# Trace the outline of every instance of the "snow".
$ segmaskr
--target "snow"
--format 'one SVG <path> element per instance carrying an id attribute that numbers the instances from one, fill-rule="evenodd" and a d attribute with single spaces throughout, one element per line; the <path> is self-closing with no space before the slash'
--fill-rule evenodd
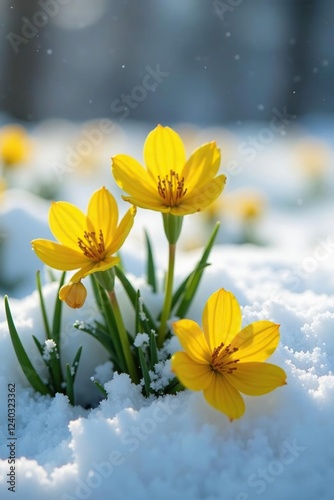
<path id="1" fill-rule="evenodd" d="M 142 347 L 146 344 L 147 345 L 149 341 L 149 337 L 147 333 L 138 333 L 135 338 L 133 344 L 137 347 Z"/>
<path id="2" fill-rule="evenodd" d="M 43 358 L 45 361 L 49 361 L 51 359 L 51 355 L 55 348 L 57 348 L 57 346 L 55 342 L 51 339 L 47 339 L 44 344 L 43 357 Z"/>
<path id="3" fill-rule="evenodd" d="M 230 193 L 247 185 L 265 192 L 269 205 L 254 226 L 257 238 L 265 243 L 260 246 L 235 244 L 242 235 L 242 223 L 237 227 L 223 219 L 218 239 L 188 317 L 200 323 L 203 307 L 210 294 L 222 287 L 233 292 L 241 303 L 244 325 L 265 318 L 280 324 L 281 341 L 270 361 L 286 369 L 288 385 L 262 397 L 246 397 L 246 416 L 231 423 L 225 416 L 207 405 L 201 393 L 186 391 L 175 396 L 145 399 L 139 386 L 134 386 L 127 375 L 115 373 L 106 353 L 91 337 L 72 325 L 77 321 L 82 324 L 94 318 L 101 319 L 87 279 L 88 298 L 83 308 L 75 310 L 65 307 L 62 322 L 62 358 L 64 363 L 72 361 L 79 345 L 84 346 L 75 385 L 76 406 L 72 407 L 65 396 L 58 394 L 54 399 L 33 393 L 18 366 L 9 337 L 4 311 L 0 310 L 0 483 L 1 499 L 13 498 L 12 492 L 8 491 L 9 453 L 7 398 L 10 384 L 15 384 L 16 412 L 16 499 L 33 500 L 46 497 L 51 500 L 102 499 L 250 500 L 258 497 L 273 500 L 300 498 L 330 500 L 332 496 L 334 471 L 333 426 L 334 396 L 334 238 L 332 222 L 332 153 L 329 148 L 330 166 L 324 175 L 325 190 L 320 197 L 308 199 L 309 180 L 294 166 L 294 143 L 279 137 L 249 165 L 241 162 L 242 174 L 230 178 Z M 22 191 L 7 191 L 1 201 L 0 222 L 10 236 L 4 241 L 1 279 L 18 283 L 9 296 L 12 313 L 23 344 L 42 376 L 46 376 L 32 334 L 44 345 L 45 339 L 37 292 L 33 291 L 35 270 L 43 268 L 30 249 L 29 240 L 38 237 L 48 237 L 47 214 L 49 203 Z M 145 251 L 140 249 L 143 243 L 142 228 L 146 227 L 150 235 L 162 283 L 165 268 L 166 252 L 159 214 L 138 211 L 138 218 L 122 253 L 129 279 L 140 289 L 143 303 L 156 315 L 162 300 L 162 294 L 153 294 L 145 279 Z M 193 268 L 208 236 L 209 220 L 199 214 L 186 218 L 176 264 L 176 287 Z M 77 173 L 72 173 L 64 190 L 69 201 L 71 181 L 74 198 L 82 186 L 81 205 L 84 209 L 90 195 L 88 181 L 79 180 Z M 127 328 L 133 329 L 134 313 L 122 289 L 118 284 L 116 290 Z M 44 270 L 43 289 L 47 310 L 52 312 L 57 288 Z M 155 370 L 157 388 L 170 377 L 169 363 L 159 360 Z M 133 124 L 128 132 L 128 144 L 140 144 L 136 128 Z M 178 340 L 174 338 L 164 347 L 169 354 L 179 349 Z M 149 336 L 135 332 L 137 344 L 144 349 Z M 108 395 L 104 400 L 91 378 L 104 385 Z M 117 194 L 108 171 L 103 182 Z M 274 169 L 281 167 L 280 175 Z"/>

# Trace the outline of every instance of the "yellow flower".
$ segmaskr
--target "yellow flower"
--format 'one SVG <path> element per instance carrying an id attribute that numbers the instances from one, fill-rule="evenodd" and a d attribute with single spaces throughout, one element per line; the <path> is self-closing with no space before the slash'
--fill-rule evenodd
<path id="1" fill-rule="evenodd" d="M 113 256 L 122 246 L 132 227 L 136 211 L 135 207 L 131 207 L 125 215 L 118 226 L 118 209 L 115 199 L 106 188 L 102 187 L 93 194 L 89 202 L 87 216 L 77 207 L 67 202 L 53 202 L 49 214 L 49 223 L 52 233 L 60 243 L 44 239 L 37 239 L 32 241 L 32 246 L 38 257 L 46 264 L 56 269 L 64 271 L 79 269 L 71 278 L 70 282 L 77 282 L 89 274 L 99 271 L 104 271 L 116 265 L 120 259 Z"/>
<path id="2" fill-rule="evenodd" d="M 71 282 L 67 283 L 68 284 L 63 285 L 59 291 L 59 299 L 66 302 L 67 305 L 72 308 L 80 308 L 83 306 L 87 296 L 87 291 L 84 285 L 80 281 L 75 283 Z"/>
<path id="3" fill-rule="evenodd" d="M 265 197 L 260 192 L 249 189 L 240 189 L 233 192 L 226 194 L 219 202 L 214 204 L 214 208 L 224 216 L 246 222 L 252 221 L 260 218 L 263 214 L 265 210 Z"/>
<path id="4" fill-rule="evenodd" d="M 29 158 L 31 147 L 31 143 L 25 129 L 19 125 L 7 125 L 0 130 L 0 160 L 7 166 L 12 166 L 24 162 Z"/>
<path id="5" fill-rule="evenodd" d="M 326 173 L 331 162 L 331 157 L 330 150 L 327 144 L 316 140 L 311 137 L 307 137 L 307 139 L 300 142 L 297 146 L 297 158 L 299 165 L 307 176 L 312 179 L 323 177 Z"/>
<path id="6" fill-rule="evenodd" d="M 227 415 L 231 420 L 241 417 L 246 409 L 241 393 L 254 396 L 263 395 L 286 383 L 286 374 L 279 366 L 263 362 L 275 351 L 279 341 L 279 326 L 269 321 L 258 321 L 251 324 L 241 330 L 241 313 L 239 305 L 233 294 L 221 288 L 208 299 L 202 316 L 203 332 L 197 323 L 191 320 L 183 319 L 174 323 L 173 328 L 182 346 L 186 352 L 176 352 L 172 358 L 172 369 L 180 381 L 186 388 L 197 391 L 202 390 L 205 398 L 210 405 Z"/>
<path id="7" fill-rule="evenodd" d="M 139 207 L 180 216 L 194 213 L 202 210 L 209 206 L 222 192 L 227 178 L 223 175 L 216 176 L 220 163 L 220 152 L 214 141 L 197 148 L 186 162 L 184 145 L 178 134 L 170 128 L 159 125 L 147 135 L 144 147 L 144 158 L 146 169 L 142 167 L 140 163 L 128 155 L 116 155 L 112 160 L 112 171 L 117 184 L 131 196 L 123 196 L 123 199 Z"/>

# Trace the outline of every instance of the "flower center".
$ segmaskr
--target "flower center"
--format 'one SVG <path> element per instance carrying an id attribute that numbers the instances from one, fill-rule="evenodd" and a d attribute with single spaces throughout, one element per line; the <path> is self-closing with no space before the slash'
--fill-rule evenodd
<path id="1" fill-rule="evenodd" d="M 232 354 L 238 351 L 238 347 L 231 348 L 231 344 L 225 347 L 223 342 L 219 346 L 214 349 L 212 355 L 211 366 L 213 370 L 222 373 L 227 373 L 232 374 L 237 368 L 235 365 L 238 363 L 239 359 L 231 359 Z"/>
<path id="2" fill-rule="evenodd" d="M 90 232 L 86 231 L 84 233 L 84 240 L 78 237 L 78 245 L 81 250 L 86 257 L 92 260 L 97 262 L 103 260 L 105 253 L 105 247 L 103 234 L 100 228 L 98 240 L 95 231 Z"/>
<path id="3" fill-rule="evenodd" d="M 179 174 L 172 170 L 170 170 L 170 173 L 163 178 L 158 175 L 158 183 L 157 187 L 159 195 L 162 197 L 166 205 L 172 207 L 177 206 L 182 198 L 186 193 L 188 189 L 184 189 L 184 177 L 179 178 Z"/>

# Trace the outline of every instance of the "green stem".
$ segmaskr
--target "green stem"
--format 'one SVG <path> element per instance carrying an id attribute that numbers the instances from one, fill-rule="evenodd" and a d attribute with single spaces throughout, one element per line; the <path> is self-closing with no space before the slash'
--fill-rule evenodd
<path id="1" fill-rule="evenodd" d="M 117 326 L 120 341 L 126 365 L 130 376 L 132 380 L 135 384 L 139 384 L 139 380 L 133 357 L 131 353 L 130 346 L 127 333 L 124 324 L 121 313 L 116 296 L 115 291 L 108 291 L 108 294 L 113 311 Z"/>
<path id="2" fill-rule="evenodd" d="M 161 316 L 161 320 L 158 335 L 157 343 L 159 348 L 162 346 L 165 339 L 166 333 L 167 321 L 168 321 L 171 309 L 172 301 L 173 282 L 174 274 L 175 260 L 176 244 L 169 244 L 169 254 L 168 271 L 166 281 L 165 295 L 163 308 Z"/>

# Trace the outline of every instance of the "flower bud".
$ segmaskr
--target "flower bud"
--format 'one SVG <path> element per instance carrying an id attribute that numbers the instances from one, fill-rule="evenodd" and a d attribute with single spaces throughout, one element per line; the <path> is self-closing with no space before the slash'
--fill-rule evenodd
<path id="1" fill-rule="evenodd" d="M 84 285 L 80 282 L 70 282 L 62 286 L 59 292 L 59 299 L 65 302 L 69 307 L 74 308 L 81 308 L 84 304 L 87 295 L 87 291 Z"/>

